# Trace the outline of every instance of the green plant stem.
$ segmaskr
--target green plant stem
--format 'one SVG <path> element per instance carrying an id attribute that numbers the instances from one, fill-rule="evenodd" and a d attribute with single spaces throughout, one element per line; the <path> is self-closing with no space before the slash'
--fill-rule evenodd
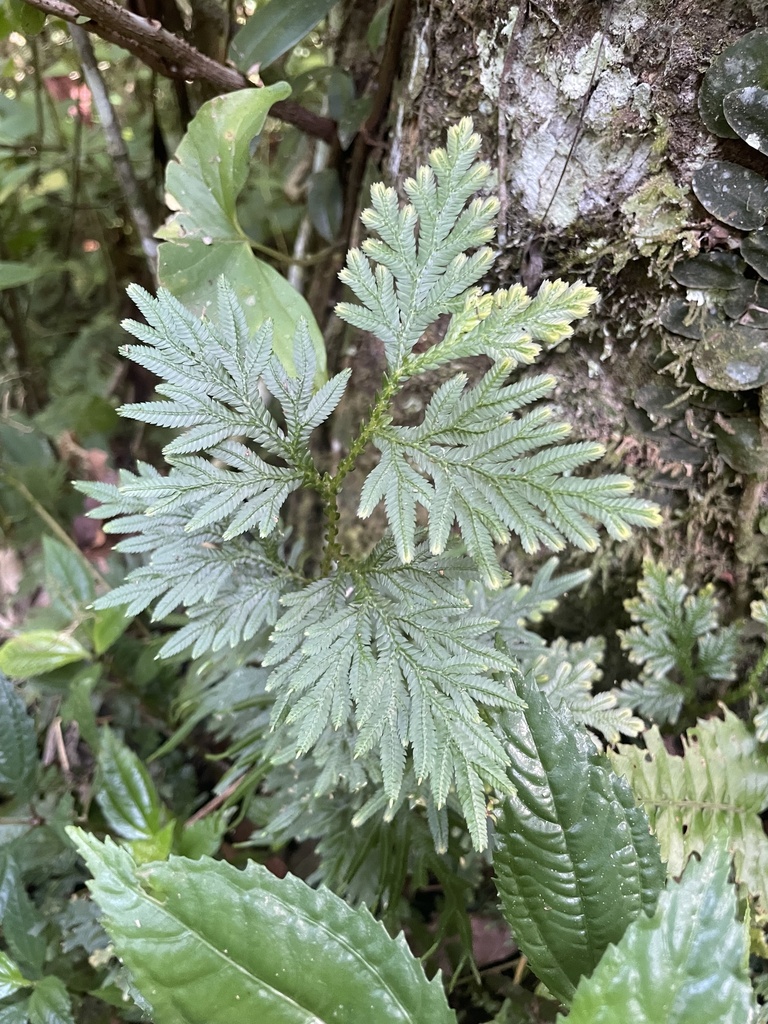
<path id="1" fill-rule="evenodd" d="M 340 518 L 337 500 L 343 481 L 352 470 L 356 462 L 386 418 L 392 398 L 397 393 L 404 377 L 396 372 L 386 378 L 367 419 L 363 424 L 348 453 L 341 461 L 334 474 L 326 473 L 322 479 L 320 492 L 324 502 L 324 509 L 328 524 L 326 543 L 321 569 L 322 575 L 329 575 L 332 564 L 341 557 L 341 548 L 338 537 Z"/>

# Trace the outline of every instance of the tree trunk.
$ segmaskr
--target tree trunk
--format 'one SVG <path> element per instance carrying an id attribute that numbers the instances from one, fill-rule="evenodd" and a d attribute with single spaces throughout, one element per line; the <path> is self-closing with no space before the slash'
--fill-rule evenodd
<path id="1" fill-rule="evenodd" d="M 409 175 L 460 117 L 470 115 L 484 142 L 484 155 L 498 173 L 502 212 L 494 283 L 505 287 L 519 279 L 534 291 L 544 277 L 585 278 L 601 292 L 600 304 L 573 340 L 542 356 L 543 366 L 562 381 L 556 397 L 579 438 L 601 440 L 616 454 L 608 459 L 638 480 L 640 490 L 670 510 L 666 529 L 638 543 L 676 565 L 685 557 L 695 580 L 712 577 L 735 583 L 744 573 L 733 550 L 743 526 L 742 480 L 724 465 L 711 441 L 713 419 L 739 407 L 755 412 L 757 392 L 734 395 L 697 388 L 689 368 L 669 350 L 669 336 L 658 325 L 659 304 L 676 288 L 668 272 L 676 257 L 698 251 L 712 223 L 689 190 L 693 170 L 707 158 L 729 156 L 729 147 L 740 146 L 738 160 L 766 173 L 768 160 L 743 145 L 712 137 L 698 116 L 697 97 L 703 71 L 724 46 L 768 20 L 765 4 L 756 0 L 588 0 L 529 0 L 513 7 L 500 0 L 419 0 L 414 7 L 389 112 L 389 136 L 382 177 L 397 183 Z M 362 382 L 376 364 L 364 343 L 358 359 Z M 618 551 L 607 551 L 604 562 L 616 570 Z M 752 536 L 754 507 L 746 530 Z M 678 376 L 662 371 L 668 363 Z"/>

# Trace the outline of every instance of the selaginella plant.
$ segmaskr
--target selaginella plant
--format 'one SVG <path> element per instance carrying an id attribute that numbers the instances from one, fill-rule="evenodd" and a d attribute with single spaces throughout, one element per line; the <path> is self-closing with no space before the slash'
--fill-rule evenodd
<path id="1" fill-rule="evenodd" d="M 116 485 L 84 484 L 124 551 L 144 555 L 146 562 L 98 603 L 138 612 L 154 603 L 155 619 L 183 606 L 187 623 L 168 635 L 163 653 L 196 658 L 198 713 L 226 707 L 234 734 L 229 777 L 283 788 L 282 822 L 324 800 L 351 812 L 347 830 L 406 818 L 428 823 L 438 860 L 465 825 L 477 851 L 486 847 L 495 820 L 494 860 L 504 915 L 537 976 L 578 1022 L 632 1020 L 639 1024 L 745 1024 L 753 1015 L 744 936 L 728 874 L 729 857 L 716 841 L 666 893 L 659 849 L 644 811 L 580 723 L 632 735 L 638 728 L 627 709 L 591 704 L 580 682 L 595 661 L 562 643 L 549 649 L 525 626 L 582 575 L 553 580 L 551 562 L 539 571 L 530 590 L 511 584 L 498 552 L 516 538 L 523 550 L 596 549 L 600 524 L 616 539 L 659 520 L 654 506 L 631 495 L 631 481 L 617 474 L 577 475 L 603 453 L 595 442 L 563 443 L 570 430 L 543 401 L 554 393 L 554 377 L 531 372 L 510 383 L 512 370 L 532 364 L 542 347 L 564 339 L 597 296 L 582 284 L 546 283 L 533 299 L 520 286 L 487 294 L 477 285 L 490 266 L 495 199 L 472 197 L 488 184 L 489 169 L 476 160 L 481 142 L 465 119 L 404 187 L 409 203 L 402 207 L 394 190 L 377 184 L 362 220 L 377 235 L 349 254 L 342 278 L 359 301 L 339 304 L 338 316 L 382 340 L 388 368 L 369 414 L 335 470 L 318 466 L 309 444 L 312 432 L 331 417 L 350 377 L 347 370 L 316 388 L 316 359 L 309 329 L 298 324 L 290 367 L 275 356 L 271 321 L 252 332 L 231 289 L 222 281 L 215 310 L 201 320 L 168 294 L 132 293 L 147 322 L 126 325 L 140 342 L 125 353 L 160 376 L 159 400 L 122 409 L 128 416 L 181 431 L 166 447 L 167 476 L 144 464 Z M 254 862 L 243 872 L 206 858 L 168 857 L 145 828 L 138 846 L 122 825 L 123 845 L 71 832 L 89 867 L 107 930 L 156 1022 L 309 1022 L 455 1022 L 440 985 L 362 908 L 291 877 L 280 881 Z M 364 519 L 382 502 L 389 530 L 367 557 L 349 552 L 340 531 L 339 497 L 360 457 L 372 446 L 380 459 L 363 484 L 358 513 Z M 412 378 L 476 355 L 492 363 L 476 382 L 457 372 L 437 388 L 415 427 L 395 423 L 392 400 Z M 325 518 L 322 554 L 306 564 L 281 518 L 288 495 L 303 488 L 316 493 Z M 438 345 L 418 346 L 427 328 L 448 313 L 451 321 Z M 685 938 L 670 950 L 664 936 L 681 928 Z M 169 828 L 153 799 L 158 833 Z M 701 999 L 703 964 L 713 981 Z"/>
<path id="2" fill-rule="evenodd" d="M 621 540 L 633 525 L 653 525 L 659 516 L 650 502 L 633 497 L 630 479 L 616 474 L 576 475 L 604 453 L 594 442 L 561 443 L 571 430 L 545 402 L 557 383 L 550 374 L 529 374 L 509 384 L 511 371 L 533 362 L 541 347 L 569 336 L 572 320 L 585 315 L 597 295 L 582 284 L 546 283 L 533 300 L 521 286 L 486 294 L 477 285 L 494 259 L 488 244 L 499 205 L 494 198 L 471 198 L 488 183 L 489 168 L 475 159 L 481 142 L 464 120 L 404 187 L 410 202 L 401 208 L 395 189 L 375 185 L 363 222 L 379 235 L 350 253 L 341 277 L 360 302 L 339 304 L 338 316 L 382 339 L 387 363 L 385 379 L 365 422 L 335 472 L 321 472 L 309 451 L 310 434 L 333 413 L 351 374 L 346 369 L 315 391 L 316 361 L 306 323 L 297 328 L 290 370 L 273 355 L 273 326 L 267 317 L 254 336 L 230 288 L 222 281 L 215 313 L 202 321 L 163 291 L 156 300 L 135 288 L 131 294 L 148 322 L 125 324 L 142 344 L 126 346 L 123 353 L 161 377 L 160 400 L 122 408 L 124 416 L 181 430 L 163 451 L 171 469 L 167 476 L 144 464 L 113 485 L 82 484 L 80 489 L 101 503 L 97 515 L 112 518 L 107 530 L 126 535 L 118 549 L 150 555 L 147 563 L 99 602 L 102 607 L 125 604 L 133 615 L 153 602 L 157 619 L 183 605 L 189 621 L 165 643 L 165 655 L 189 649 L 193 657 L 261 637 L 268 690 L 273 696 L 272 725 L 293 758 L 332 744 L 369 773 L 392 806 L 404 798 L 405 787 L 422 784 L 435 816 L 440 816 L 454 787 L 476 846 L 486 845 L 486 790 L 510 791 L 498 712 L 521 706 L 512 683 L 517 661 L 496 639 L 498 621 L 475 611 L 468 584 L 475 580 L 494 591 L 508 582 L 497 551 L 517 535 L 524 550 L 597 547 L 599 523 Z M 327 524 L 321 574 L 308 580 L 286 555 L 279 514 L 289 494 L 301 488 L 313 488 L 322 502 Z M 343 551 L 336 498 L 358 459 L 370 444 L 381 456 L 363 484 L 358 513 L 364 519 L 383 501 L 390 530 L 368 558 L 358 559 Z M 408 380 L 460 358 L 483 355 L 494 364 L 472 387 L 463 373 L 452 375 L 433 395 L 418 426 L 396 425 L 391 402 Z M 415 348 L 427 328 L 447 312 L 453 315 L 443 341 L 423 351 Z"/>

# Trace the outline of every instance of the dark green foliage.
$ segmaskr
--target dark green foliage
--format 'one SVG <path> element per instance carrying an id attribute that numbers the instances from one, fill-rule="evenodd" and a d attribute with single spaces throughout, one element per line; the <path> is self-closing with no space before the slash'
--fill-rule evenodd
<path id="1" fill-rule="evenodd" d="M 568 1019 L 571 1024 L 609 1024 L 630 1019 L 636 1024 L 693 1024 L 704 1019 L 727 1024 L 754 1024 L 757 1011 L 747 975 L 747 941 L 737 904 L 735 888 L 727 882 L 731 863 L 721 844 L 714 842 L 706 849 L 700 862 L 691 860 L 680 883 L 672 882 L 668 890 L 660 896 L 658 908 L 652 918 L 640 917 L 629 927 L 618 944 L 610 948 L 592 976 L 579 984 Z"/>
<path id="2" fill-rule="evenodd" d="M 650 835 L 646 815 L 635 806 L 632 794 L 565 711 L 555 713 L 534 682 L 526 678 L 517 685 L 527 704 L 526 710 L 508 715 L 505 723 L 514 793 L 501 801 L 493 859 L 503 911 L 534 971 L 556 998 L 569 1004 L 581 977 L 591 975 L 609 944 L 617 942 L 634 918 L 653 911 L 665 877 L 656 841 Z"/>
<path id="3" fill-rule="evenodd" d="M 731 680 L 735 677 L 740 634 L 736 626 L 721 627 L 719 623 L 718 605 L 711 585 L 694 594 L 689 593 L 680 571 L 669 573 L 663 566 L 647 561 L 644 566 L 644 575 L 638 586 L 639 596 L 624 603 L 636 625 L 622 633 L 621 641 L 632 662 L 642 666 L 640 681 L 623 682 L 620 703 L 634 707 L 644 717 L 660 723 L 676 722 L 684 705 L 692 705 L 708 691 L 714 681 Z"/>

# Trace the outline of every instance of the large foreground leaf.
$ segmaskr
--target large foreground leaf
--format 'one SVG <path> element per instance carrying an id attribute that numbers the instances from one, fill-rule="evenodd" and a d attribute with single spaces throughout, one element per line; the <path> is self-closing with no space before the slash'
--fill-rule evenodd
<path id="1" fill-rule="evenodd" d="M 665 876 L 656 844 L 643 811 L 635 805 L 629 787 L 613 771 L 588 738 L 564 711 L 555 712 L 535 683 L 528 678 L 517 689 L 528 706 L 524 712 L 507 714 L 510 774 L 517 793 L 503 801 L 493 861 L 504 914 L 535 973 L 558 999 L 569 1004 L 581 977 L 592 973 L 608 945 L 619 940 L 629 924 L 644 913 L 652 913 Z"/>
<path id="2" fill-rule="evenodd" d="M 608 950 L 593 975 L 580 983 L 566 1024 L 749 1024 L 757 1018 L 747 970 L 747 930 L 736 918 L 736 893 L 728 881 L 730 862 L 722 847 L 713 844 L 700 862 L 690 862 L 681 883 L 673 883 L 661 896 L 653 918 L 641 917 L 630 926 L 620 942 Z"/>
<path id="3" fill-rule="evenodd" d="M 734 857 L 736 878 L 759 896 L 763 907 L 768 909 L 768 842 L 759 816 L 768 806 L 768 759 L 752 733 L 735 715 L 726 710 L 723 719 L 702 720 L 682 738 L 684 757 L 669 754 L 656 727 L 644 733 L 645 749 L 635 746 L 620 746 L 613 758 L 614 767 L 628 780 L 637 799 L 646 809 L 670 877 L 679 876 L 691 852 L 701 852 L 714 835 L 727 835 L 729 848 Z"/>
<path id="4" fill-rule="evenodd" d="M 449 1024 L 456 1021 L 438 981 L 428 982 L 418 962 L 410 954 L 402 937 L 394 941 L 364 908 L 354 911 L 327 890 L 314 890 L 296 878 L 277 879 L 261 866 L 251 863 L 245 871 L 205 858 L 195 861 L 177 857 L 138 869 L 126 850 L 72 828 L 69 832 L 95 878 L 89 885 L 105 914 L 104 924 L 143 997 L 152 1005 L 154 1024 L 361 1024 Z"/>
<path id="5" fill-rule="evenodd" d="M 288 96 L 291 88 L 284 82 L 259 89 L 248 89 L 216 97 L 203 105 L 191 123 L 166 172 L 167 203 L 176 211 L 157 234 L 168 242 L 159 247 L 158 270 L 159 282 L 199 315 L 215 301 L 218 278 L 225 276 L 244 308 L 249 327 L 254 334 L 268 316 L 274 321 L 274 352 L 289 371 L 293 370 L 293 336 L 299 320 L 306 319 L 316 351 L 319 379 L 324 379 L 325 351 L 322 336 L 307 302 L 275 269 L 253 255 L 250 242 L 237 221 L 236 202 L 247 178 L 251 141 L 262 131 L 270 106 Z"/>

